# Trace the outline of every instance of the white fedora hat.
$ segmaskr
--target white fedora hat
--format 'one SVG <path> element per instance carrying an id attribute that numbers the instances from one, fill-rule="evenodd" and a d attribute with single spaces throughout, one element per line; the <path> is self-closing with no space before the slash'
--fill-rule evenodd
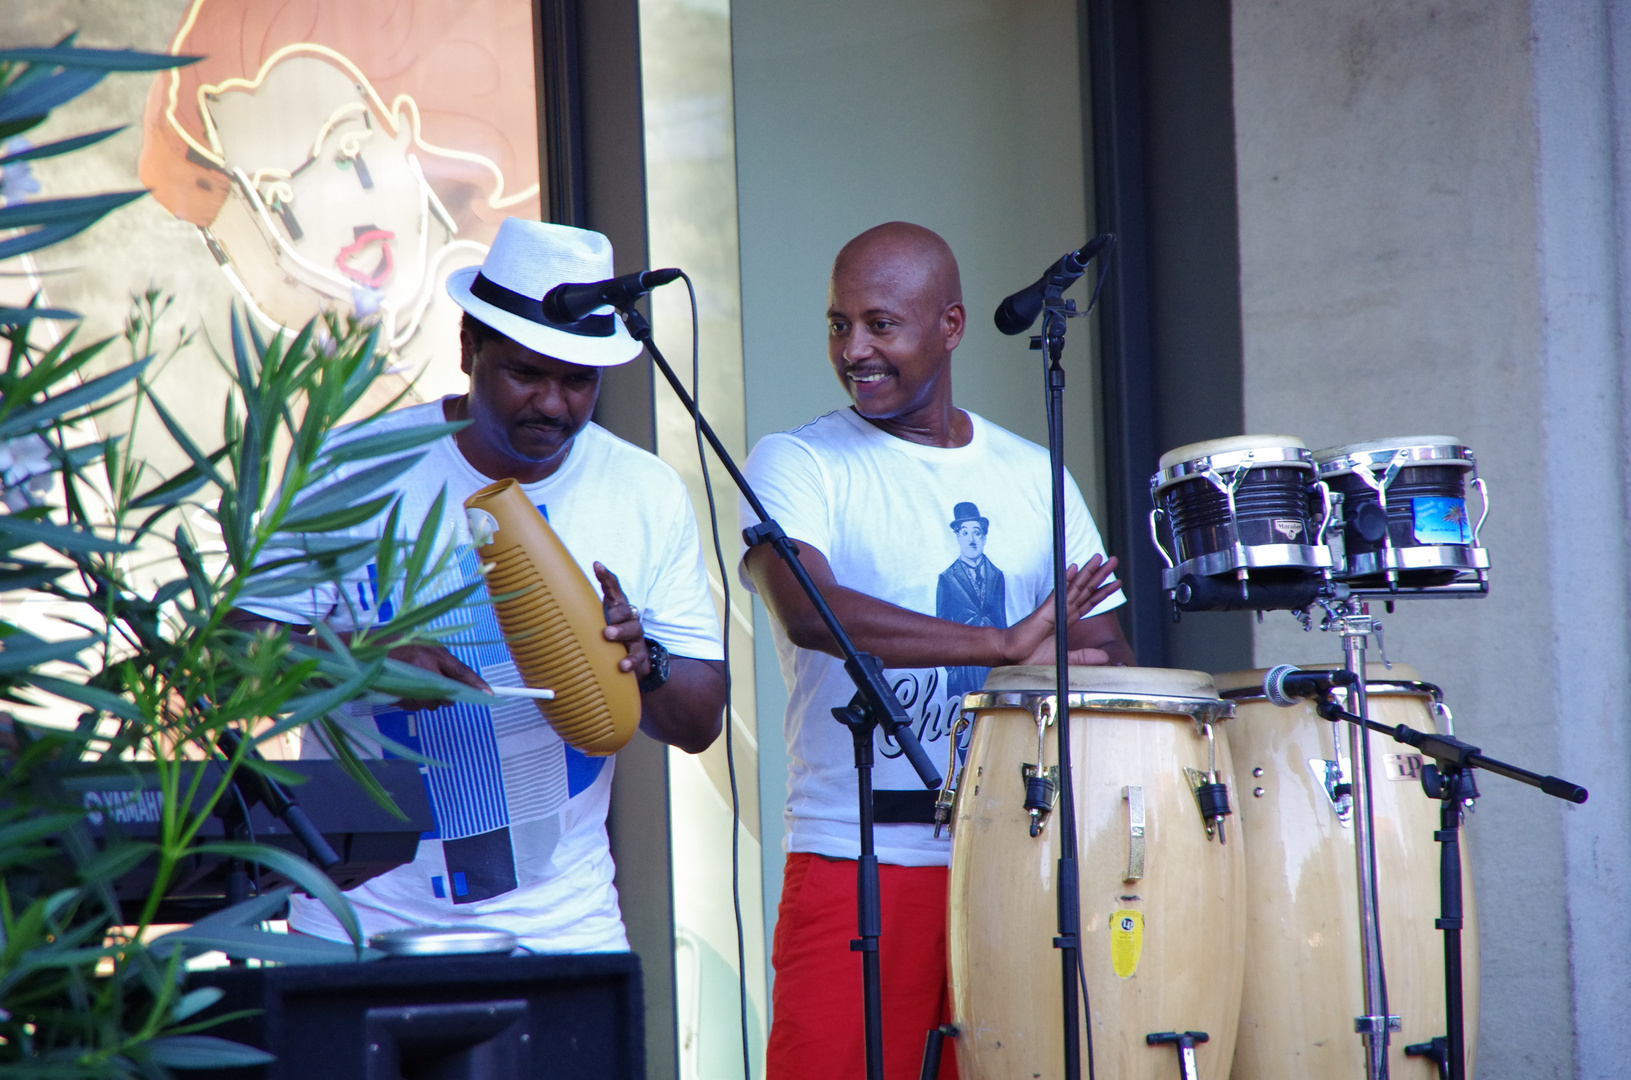
<path id="1" fill-rule="evenodd" d="M 558 284 L 602 281 L 614 276 L 612 247 L 608 239 L 598 232 L 512 217 L 503 221 L 482 266 L 457 269 L 447 277 L 447 290 L 455 302 L 465 311 L 507 337 L 532 350 L 569 363 L 603 367 L 629 362 L 643 350 L 609 305 L 572 324 L 555 323 L 544 316 L 542 300 Z"/>

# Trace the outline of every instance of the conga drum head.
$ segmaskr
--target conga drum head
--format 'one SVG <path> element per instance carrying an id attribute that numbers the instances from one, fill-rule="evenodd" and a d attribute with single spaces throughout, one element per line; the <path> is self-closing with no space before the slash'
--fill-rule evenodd
<path id="1" fill-rule="evenodd" d="M 1200 671 L 1131 666 L 1071 666 L 1068 670 L 1068 687 L 1070 691 L 1118 692 L 1192 698 L 1202 701 L 1216 700 L 1218 695 L 1213 676 Z M 983 685 L 984 691 L 1009 691 L 1048 694 L 1056 688 L 1055 667 L 1039 665 L 1017 665 L 991 669 Z"/>
<path id="2" fill-rule="evenodd" d="M 1174 1047 L 1146 1043 L 1151 1033 L 1207 1031 L 1211 1039 L 1195 1049 L 1201 1078 L 1224 1080 L 1229 1069 L 1243 960 L 1242 853 L 1228 818 L 1220 831 L 1201 814 L 1195 787 L 1214 777 L 1234 791 L 1226 737 L 1228 705 L 1218 698 L 1211 677 L 1201 672 L 1131 667 L 1090 667 L 1069 671 L 1070 741 L 1080 859 L 1081 961 L 1098 1076 L 1166 1079 L 1175 1070 Z M 959 1071 L 966 1080 L 1063 1075 L 1062 996 L 1056 901 L 1060 822 L 1057 804 L 1047 804 L 1035 822 L 1027 808 L 1027 779 L 1058 774 L 1057 670 L 1049 666 L 993 669 L 982 690 L 964 696 L 964 715 L 973 717 L 954 809 L 948 917 L 948 942 Z"/>
<path id="3" fill-rule="evenodd" d="M 1325 722 L 1306 699 L 1286 709 L 1272 704 L 1262 694 L 1266 669 L 1224 673 L 1215 677 L 1221 695 L 1236 705 L 1228 735 L 1240 784 L 1235 813 L 1246 866 L 1245 970 L 1232 1080 L 1276 1080 L 1288 1076 L 1363 1076 L 1365 1049 L 1353 1023 L 1365 1009 L 1351 802 L 1342 792 L 1354 773 L 1350 725 Z M 1390 1014 L 1401 1016 L 1402 1030 L 1390 1036 L 1389 1071 L 1396 1080 L 1436 1080 L 1437 1070 L 1428 1058 L 1405 1056 L 1404 1047 L 1445 1035 L 1442 934 L 1433 927 L 1439 908 L 1438 803 L 1425 795 L 1419 779 L 1425 762 L 1415 749 L 1372 731 L 1369 737 L 1371 791 L 1376 843 L 1378 911 Z M 1372 720 L 1438 731 L 1433 688 L 1408 664 L 1367 664 L 1368 711 Z M 1462 934 L 1468 1074 L 1477 1037 L 1478 995 L 1477 923 L 1466 831 L 1461 835 L 1464 923 Z M 1309 663 L 1304 670 L 1335 670 L 1342 665 Z"/>

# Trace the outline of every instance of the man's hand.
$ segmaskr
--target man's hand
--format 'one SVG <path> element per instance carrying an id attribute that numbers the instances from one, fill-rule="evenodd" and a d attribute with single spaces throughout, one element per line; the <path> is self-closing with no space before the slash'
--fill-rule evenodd
<path id="1" fill-rule="evenodd" d="M 624 643 L 628 655 L 619 662 L 619 670 L 634 673 L 637 679 L 645 679 L 650 672 L 650 659 L 639 611 L 627 599 L 615 574 L 597 560 L 592 566 L 603 591 L 603 607 L 607 624 L 603 632 L 606 640 Z"/>
<path id="2" fill-rule="evenodd" d="M 1051 592 L 1037 609 L 1005 632 L 1003 646 L 1005 661 L 1010 664 L 1051 665 L 1055 662 L 1054 637 L 1054 597 Z M 1119 581 L 1106 582 L 1117 566 L 1116 558 L 1103 559 L 1095 555 L 1087 564 L 1079 569 L 1073 564 L 1067 567 L 1065 598 L 1067 623 L 1073 626 L 1087 612 L 1092 610 L 1123 587 Z M 1070 649 L 1067 660 L 1074 665 L 1102 665 L 1111 661 L 1107 650 L 1093 647 Z"/>
<path id="3" fill-rule="evenodd" d="M 692 754 L 703 752 L 716 739 L 722 729 L 726 683 L 724 662 L 706 661 L 670 654 L 668 679 L 658 688 L 641 692 L 641 730 L 652 738 Z M 598 561 L 592 566 L 600 583 L 607 626 L 603 632 L 607 640 L 623 643 L 629 654 L 619 662 L 619 668 L 644 680 L 651 672 L 651 661 L 639 612 L 627 599 L 616 576 Z"/>
<path id="4" fill-rule="evenodd" d="M 387 654 L 392 658 L 466 685 L 485 693 L 491 693 L 491 687 L 472 669 L 457 659 L 444 646 L 423 643 L 398 646 Z M 401 709 L 411 712 L 443 708 L 451 703 L 445 699 L 403 699 L 400 703 Z"/>

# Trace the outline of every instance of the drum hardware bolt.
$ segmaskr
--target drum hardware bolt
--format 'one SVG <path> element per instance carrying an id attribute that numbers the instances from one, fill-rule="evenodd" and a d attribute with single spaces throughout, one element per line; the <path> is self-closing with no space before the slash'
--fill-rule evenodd
<path id="1" fill-rule="evenodd" d="M 934 813 L 935 828 L 933 834 L 935 838 L 939 837 L 942 826 L 946 827 L 949 836 L 951 832 L 950 824 L 960 771 L 959 764 L 959 753 L 961 738 L 972 724 L 974 712 L 962 712 L 953 727 L 949 741 L 949 763 L 944 775 L 945 779 L 936 797 Z"/>
<path id="2" fill-rule="evenodd" d="M 1252 775 L 1259 778 L 1265 775 L 1265 771 L 1262 767 L 1257 767 L 1252 770 Z"/>
<path id="3" fill-rule="evenodd" d="M 1024 805 L 1030 817 L 1030 834 L 1033 838 L 1039 835 L 1057 799 L 1058 793 L 1058 766 L 1049 767 L 1044 771 L 1038 765 L 1022 764 L 1022 776 L 1024 780 L 1026 795 Z"/>
<path id="4" fill-rule="evenodd" d="M 1265 789 L 1261 787 L 1256 787 L 1253 791 L 1254 796 L 1258 798 L 1264 797 Z"/>
<path id="5" fill-rule="evenodd" d="M 1384 1023 L 1386 1032 L 1398 1032 L 1402 1030 L 1402 1018 L 1398 1016 L 1362 1016 L 1355 1019 L 1355 1032 L 1359 1034 L 1379 1035 L 1383 1034 Z"/>
<path id="6" fill-rule="evenodd" d="M 1223 827 L 1223 819 L 1231 814 L 1227 785 L 1221 782 L 1216 772 L 1208 772 L 1186 767 L 1184 771 L 1188 779 L 1209 838 L 1216 837 L 1221 844 L 1227 843 Z"/>

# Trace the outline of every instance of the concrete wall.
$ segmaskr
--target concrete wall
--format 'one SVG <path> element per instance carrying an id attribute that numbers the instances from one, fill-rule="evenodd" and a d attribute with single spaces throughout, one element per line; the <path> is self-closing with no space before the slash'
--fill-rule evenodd
<path id="1" fill-rule="evenodd" d="M 1623 366 L 1625 154 L 1627 14 L 1603 3 L 1369 2 L 1342 5 L 1236 0 L 1233 17 L 1246 430 L 1296 433 L 1314 447 L 1416 432 L 1456 434 L 1475 450 L 1495 503 L 1483 538 L 1493 557 L 1493 592 L 1486 600 L 1407 600 L 1385 621 L 1389 653 L 1445 687 L 1462 735 L 1494 756 L 1590 786 L 1591 802 L 1576 808 L 1488 774 L 1470 830 L 1481 923 L 1484 1009 L 1477 1074 L 1489 1077 L 1623 1076 L 1626 1051 L 1627 688 Z M 1258 664 L 1340 659 L 1340 643 L 1275 615 L 1255 635 Z"/>
<path id="2" fill-rule="evenodd" d="M 732 5 L 747 442 L 848 403 L 825 357 L 826 279 L 839 246 L 867 227 L 892 219 L 912 220 L 943 233 L 960 259 L 970 327 L 955 360 L 956 401 L 1029 438 L 1045 440 L 1040 361 L 1018 340 L 997 335 L 990 316 L 1004 295 L 1035 279 L 1050 262 L 1087 238 L 1075 5 L 1067 0 L 844 0 L 819 4 L 737 0 Z M 755 605 L 767 927 L 779 898 L 781 813 L 785 776 L 780 723 L 785 696 L 762 606 Z M 1067 348 L 1067 461 L 1092 506 L 1099 488 L 1092 450 L 1098 439 L 1088 331 L 1077 328 Z"/>

